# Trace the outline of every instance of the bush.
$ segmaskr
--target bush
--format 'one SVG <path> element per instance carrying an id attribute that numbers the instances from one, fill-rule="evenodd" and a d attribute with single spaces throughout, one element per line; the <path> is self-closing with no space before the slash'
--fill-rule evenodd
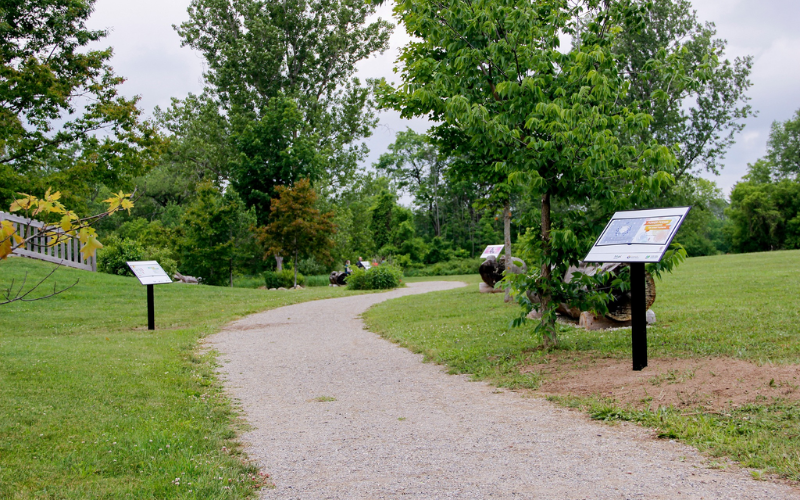
<path id="1" fill-rule="evenodd" d="M 273 288 L 290 288 L 294 286 L 294 271 L 290 269 L 284 269 L 281 271 L 268 271 L 264 273 L 265 284 L 268 289 Z M 305 278 L 299 271 L 297 274 L 297 284 L 302 286 Z"/>
<path id="2" fill-rule="evenodd" d="M 97 260 L 97 267 L 98 271 L 110 274 L 126 276 L 134 276 L 127 265 L 126 261 L 140 261 L 145 260 L 145 250 L 136 240 L 130 239 L 121 239 L 115 236 L 110 236 L 106 241 L 104 248 L 98 251 Z"/>
<path id="3" fill-rule="evenodd" d="M 482 261 L 479 257 L 475 259 L 469 259 L 451 260 L 446 262 L 442 262 L 419 269 L 410 268 L 405 270 L 405 274 L 410 277 L 421 276 L 445 276 L 471 274 L 477 274 Z"/>
<path id="4" fill-rule="evenodd" d="M 388 289 L 397 287 L 401 285 L 403 275 L 401 270 L 394 266 L 384 264 L 378 267 L 372 268 L 368 271 L 358 268 L 347 278 L 347 284 L 348 288 L 356 290 Z"/>

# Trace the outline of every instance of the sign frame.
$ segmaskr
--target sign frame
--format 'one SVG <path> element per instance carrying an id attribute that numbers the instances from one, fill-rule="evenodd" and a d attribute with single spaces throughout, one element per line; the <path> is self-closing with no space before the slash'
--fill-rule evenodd
<path id="1" fill-rule="evenodd" d="M 600 263 L 653 263 L 661 261 L 692 207 L 686 206 L 657 209 L 620 211 L 614 214 L 584 259 L 585 262 Z M 647 241 L 647 238 L 662 237 L 661 241 Z M 646 235 L 651 231 L 655 233 L 669 232 L 665 234 Z M 630 237 L 622 234 L 630 231 Z M 612 234 L 616 229 L 620 234 Z"/>
<path id="2" fill-rule="evenodd" d="M 157 261 L 128 261 L 126 263 L 142 285 L 168 284 L 173 282 Z"/>
<path id="3" fill-rule="evenodd" d="M 495 258 L 499 258 L 503 251 L 505 244 L 499 245 L 488 245 L 480 256 L 480 258 L 487 258 L 490 256 L 495 256 Z"/>
<path id="4" fill-rule="evenodd" d="M 148 324 L 148 330 L 155 330 L 154 303 L 154 290 L 153 285 L 158 284 L 165 284 L 173 282 L 157 261 L 129 261 L 125 262 L 143 286 L 144 284 L 147 288 Z"/>
<path id="5" fill-rule="evenodd" d="M 647 343 L 646 298 L 646 273 L 645 264 L 660 262 L 689 213 L 692 206 L 643 210 L 620 211 L 615 213 L 583 261 L 595 263 L 629 263 L 630 269 L 632 366 L 634 371 L 640 371 L 648 365 Z M 668 233 L 648 235 L 650 231 Z"/>

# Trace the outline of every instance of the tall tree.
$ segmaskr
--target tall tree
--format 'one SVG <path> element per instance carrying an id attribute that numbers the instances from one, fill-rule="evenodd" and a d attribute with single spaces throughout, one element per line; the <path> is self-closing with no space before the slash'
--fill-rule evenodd
<path id="1" fill-rule="evenodd" d="M 106 31 L 87 29 L 86 22 L 93 10 L 94 0 L 21 0 L 3 2 L 0 6 L 0 181 L 0 204 L 10 203 L 15 191 L 43 191 L 55 180 L 65 199 L 71 198 L 71 191 L 91 190 L 103 182 L 113 189 L 121 187 L 148 168 L 152 159 L 141 153 L 158 142 L 153 127 L 139 122 L 140 111 L 136 106 L 138 98 L 127 99 L 118 95 L 118 86 L 125 80 L 114 74 L 108 62 L 112 55 L 112 49 L 96 50 L 88 48 L 102 40 Z"/>
<path id="2" fill-rule="evenodd" d="M 199 184 L 196 197 L 183 214 L 181 227 L 184 234 L 177 243 L 180 259 L 180 269 L 189 274 L 202 277 L 204 283 L 212 285 L 233 285 L 234 272 L 241 271 L 255 250 L 254 238 L 251 229 L 257 223 L 252 209 L 248 210 L 236 192 L 229 188 L 223 194 L 209 182 Z"/>
<path id="3" fill-rule="evenodd" d="M 297 287 L 297 264 L 300 257 L 314 257 L 323 262 L 329 262 L 331 258 L 330 250 L 335 243 L 331 238 L 336 228 L 332 221 L 334 217 L 334 212 L 322 213 L 315 208 L 317 196 L 308 179 L 301 179 L 291 187 L 281 186 L 277 187 L 278 197 L 271 201 L 271 223 L 259 230 L 259 237 L 266 250 L 266 255 L 292 255 L 294 267 L 294 286 Z"/>
<path id="4" fill-rule="evenodd" d="M 744 127 L 743 121 L 754 114 L 746 94 L 752 84 L 749 79 L 753 61 L 753 56 L 738 57 L 732 60 L 724 59 L 727 42 L 716 37 L 716 29 L 713 23 L 701 23 L 689 0 L 634 0 L 633 4 L 641 7 L 641 22 L 637 29 L 623 30 L 615 39 L 612 51 L 621 58 L 622 70 L 629 75 L 628 82 L 630 86 L 624 102 L 638 105 L 653 118 L 650 125 L 631 137 L 631 140 L 655 141 L 670 147 L 679 146 L 675 152 L 678 165 L 675 175 L 678 179 L 687 173 L 718 172 L 727 151 Z M 655 63 L 663 58 L 663 50 L 678 55 L 682 74 L 676 73 L 677 67 Z M 660 93 L 660 99 L 652 99 L 653 93 Z M 579 45 L 582 39 L 579 35 L 575 40 Z"/>
<path id="5" fill-rule="evenodd" d="M 539 277 L 518 279 L 519 288 L 536 292 L 542 301 L 534 306 L 521 293 L 519 299 L 527 308 L 536 307 L 542 312 L 542 320 L 536 329 L 546 344 L 556 343 L 555 308 L 560 301 L 601 308 L 603 297 L 582 295 L 578 282 L 566 286 L 561 279 L 569 265 L 577 263 L 602 226 L 601 218 L 618 209 L 645 205 L 669 183 L 677 161 L 667 148 L 651 141 L 625 145 L 618 138 L 644 131 L 653 118 L 621 102 L 631 82 L 613 48 L 619 31 L 633 29 L 640 20 L 638 9 L 620 1 L 496 0 L 405 0 L 398 3 L 394 12 L 417 39 L 405 46 L 400 55 L 402 83 L 397 89 L 386 87 L 385 102 L 401 110 L 403 116 L 426 115 L 445 122 L 465 136 L 474 155 L 492 160 L 491 170 L 503 172 L 514 182 L 523 182 L 530 193 L 540 199 L 541 221 L 536 252 Z M 582 42 L 568 51 L 560 50 L 560 35 L 580 33 Z M 551 210 L 558 205 L 569 207 L 567 216 Z"/>
<path id="6" fill-rule="evenodd" d="M 205 74 L 210 90 L 219 101 L 235 132 L 242 133 L 247 126 L 273 118 L 276 110 L 289 109 L 287 101 L 293 103 L 300 114 L 300 120 L 294 121 L 285 134 L 293 141 L 310 141 L 325 160 L 321 173 L 329 185 L 338 186 L 351 175 L 367 151 L 360 140 L 370 135 L 376 123 L 371 83 L 364 84 L 354 76 L 356 63 L 387 48 L 391 25 L 383 20 L 366 21 L 375 12 L 374 6 L 361 0 L 193 0 L 189 8 L 189 20 L 177 28 L 185 44 L 197 50 L 206 58 L 208 70 Z M 255 203 L 243 187 L 258 174 L 253 162 L 243 162 L 234 174 L 234 180 L 249 203 Z M 239 151 L 251 159 L 254 155 L 253 147 L 258 147 L 264 159 L 278 149 L 262 135 L 257 142 L 245 140 L 245 149 Z M 275 185 L 290 184 L 302 176 L 276 180 Z M 269 198 L 259 196 L 262 211 L 267 212 Z M 256 188 L 267 196 L 275 196 L 273 191 Z M 264 129 L 271 125 L 262 123 L 254 126 Z M 281 100 L 284 104 L 271 104 L 274 99 Z"/>
<path id="7" fill-rule="evenodd" d="M 388 147 L 389 151 L 381 155 L 378 161 L 374 166 L 380 171 L 384 172 L 397 183 L 399 189 L 413 196 L 415 204 L 426 211 L 435 237 L 441 236 L 441 218 L 440 207 L 445 188 L 443 184 L 447 162 L 447 158 L 440 154 L 437 147 L 423 134 L 419 134 L 409 128 L 398 133 L 394 142 Z"/>
<path id="8" fill-rule="evenodd" d="M 797 110 L 794 117 L 784 122 L 773 122 L 767 146 L 768 148 L 767 157 L 772 167 L 773 175 L 778 178 L 794 178 L 800 180 L 800 110 Z"/>

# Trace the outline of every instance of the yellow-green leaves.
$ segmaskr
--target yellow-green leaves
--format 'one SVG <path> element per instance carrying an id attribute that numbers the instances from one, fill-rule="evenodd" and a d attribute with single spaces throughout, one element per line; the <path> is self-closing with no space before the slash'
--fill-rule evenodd
<path id="1" fill-rule="evenodd" d="M 22 244 L 24 241 L 17 232 L 13 224 L 10 221 L 4 220 L 0 222 L 0 260 L 4 259 L 11 254 L 15 246 Z"/>
<path id="2" fill-rule="evenodd" d="M 102 248 L 102 244 L 97 240 L 95 230 L 89 226 L 93 222 L 121 210 L 130 210 L 134 205 L 131 198 L 132 194 L 120 191 L 104 201 L 110 205 L 105 212 L 89 217 L 81 218 L 58 201 L 62 193 L 48 189 L 42 198 L 23 193 L 10 205 L 9 212 L 23 212 L 34 221 L 35 216 L 50 214 L 61 214 L 62 216 L 58 223 L 44 225 L 36 236 L 44 234 L 48 239 L 48 245 L 53 246 L 69 238 L 78 238 L 82 246 L 80 250 L 85 260 L 94 255 L 97 249 Z M 0 259 L 4 259 L 18 247 L 25 243 L 25 239 L 18 235 L 10 221 L 2 221 L 2 229 L 0 229 Z"/>
<path id="3" fill-rule="evenodd" d="M 87 227 L 83 227 L 78 233 L 79 240 L 82 246 L 80 251 L 82 254 L 84 259 L 88 259 L 94 255 L 97 249 L 104 247 L 96 238 L 96 232 L 93 228 Z"/>

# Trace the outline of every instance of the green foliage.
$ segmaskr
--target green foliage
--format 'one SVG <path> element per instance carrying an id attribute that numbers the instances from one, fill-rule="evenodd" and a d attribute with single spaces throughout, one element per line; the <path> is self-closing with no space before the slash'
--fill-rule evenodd
<path id="1" fill-rule="evenodd" d="M 649 126 L 626 139 L 630 141 L 654 141 L 666 145 L 680 145 L 675 150 L 678 165 L 675 174 L 678 179 L 688 173 L 698 173 L 703 170 L 718 173 L 726 151 L 735 142 L 735 137 L 744 127 L 744 120 L 754 114 L 746 94 L 752 84 L 749 79 L 754 56 L 737 57 L 732 61 L 723 58 L 727 41 L 715 37 L 717 32 L 713 23 L 701 23 L 689 0 L 634 0 L 633 5 L 645 9 L 640 23 L 633 29 L 623 29 L 615 39 L 612 50 L 621 60 L 623 71 L 636 77 L 629 80 L 630 87 L 621 100 L 629 105 L 638 105 L 653 118 Z"/>
<path id="2" fill-rule="evenodd" d="M 773 122 L 767 146 L 768 150 L 767 158 L 773 167 L 775 177 L 782 178 L 793 178 L 800 181 L 800 110 L 797 110 L 794 117 L 784 122 Z"/>
<path id="3" fill-rule="evenodd" d="M 366 271 L 357 267 L 347 279 L 347 285 L 348 289 L 357 290 L 369 290 L 397 288 L 401 284 L 403 275 L 402 270 L 392 265 L 384 264 Z"/>
<path id="4" fill-rule="evenodd" d="M 121 239 L 113 235 L 107 239 L 102 249 L 98 252 L 97 259 L 97 267 L 98 271 L 110 274 L 125 276 L 134 276 L 125 262 L 132 261 L 143 261 L 145 253 L 142 245 L 134 239 Z"/>
<path id="5" fill-rule="evenodd" d="M 456 259 L 437 263 L 433 265 L 420 268 L 409 268 L 405 269 L 404 273 L 407 277 L 428 276 L 442 276 L 465 275 L 476 275 L 483 259 L 476 258 L 474 259 Z"/>
<path id="6" fill-rule="evenodd" d="M 208 182 L 199 186 L 196 199 L 186 208 L 181 225 L 183 233 L 177 244 L 177 251 L 180 257 L 180 268 L 183 273 L 201 278 L 204 283 L 211 285 L 224 285 L 232 283 L 234 273 L 247 268 L 247 264 L 256 256 L 257 250 L 251 229 L 255 223 L 255 215 L 253 210 L 248 210 L 233 189 L 229 188 L 222 194 Z"/>
<path id="7" fill-rule="evenodd" d="M 380 249 L 391 242 L 392 238 L 393 217 L 396 206 L 396 201 L 395 194 L 385 189 L 376 196 L 375 203 L 371 209 L 372 214 L 370 227 L 376 248 Z"/>
<path id="8" fill-rule="evenodd" d="M 260 118 L 248 121 L 242 130 L 233 136 L 233 142 L 238 153 L 233 166 L 232 177 L 233 185 L 240 194 L 248 207 L 255 207 L 259 224 L 267 224 L 270 219 L 270 202 L 279 195 L 275 189 L 280 186 L 291 185 L 304 178 L 314 180 L 322 178 L 326 161 L 326 150 L 318 147 L 318 138 L 308 136 L 304 130 L 305 118 L 295 101 L 281 96 L 272 98 L 260 114 Z"/>
<path id="9" fill-rule="evenodd" d="M 800 181 L 785 179 L 774 183 L 762 183 L 747 181 L 737 183 L 731 193 L 731 207 L 725 212 L 731 221 L 730 233 L 732 249 L 737 252 L 749 252 L 800 248 Z"/>
<path id="10" fill-rule="evenodd" d="M 273 288 L 293 288 L 295 276 L 293 269 L 284 269 L 280 271 L 267 271 L 264 273 L 265 285 L 268 289 Z M 302 273 L 297 272 L 297 285 L 303 286 L 305 279 Z"/>
<path id="11" fill-rule="evenodd" d="M 654 119 L 633 103 L 620 103 L 635 77 L 626 71 L 622 59 L 614 51 L 619 33 L 639 29 L 643 10 L 620 2 L 598 3 L 592 11 L 581 11 L 581 5 L 552 0 L 531 3 L 524 1 L 474 3 L 461 0 L 403 0 L 395 8 L 395 13 L 418 39 L 401 49 L 401 86 L 382 86 L 382 103 L 401 111 L 403 117 L 425 115 L 444 124 L 435 132 L 446 152 L 458 152 L 461 159 L 453 167 L 468 173 L 464 178 L 492 187 L 494 197 L 508 209 L 512 193 L 523 188 L 530 197 L 540 201 L 541 219 L 538 258 L 531 266 L 544 270 L 541 276 L 524 278 L 514 282 L 520 291 L 531 290 L 544 299 L 537 306 L 545 311 L 539 328 L 547 342 L 555 342 L 555 305 L 577 298 L 581 284 L 564 286 L 561 276 L 582 258 L 612 211 L 647 206 L 672 182 L 678 164 L 668 148 L 650 139 L 628 143 L 622 139 L 645 132 Z M 664 52 L 661 69 L 671 72 L 682 85 L 694 79 L 682 70 L 679 59 Z M 563 34 L 578 35 L 581 42 L 568 51 L 558 50 Z M 523 301 L 525 310 L 533 305 Z"/>
<path id="12" fill-rule="evenodd" d="M 207 99 L 213 100 L 219 110 L 218 116 L 227 116 L 229 124 L 224 128 L 234 136 L 239 157 L 234 175 L 235 185 L 249 206 L 259 206 L 258 215 L 260 225 L 267 222 L 269 202 L 275 185 L 288 185 L 303 177 L 324 177 L 330 188 L 345 183 L 367 151 L 359 142 L 370 134 L 377 122 L 371 96 L 372 83 L 362 84 L 354 75 L 358 61 L 387 48 L 391 25 L 380 18 L 369 23 L 366 19 L 376 11 L 374 5 L 358 0 L 313 1 L 293 0 L 287 2 L 252 0 L 193 0 L 188 8 L 189 20 L 177 27 L 183 43 L 200 52 L 206 60 Z M 299 174 L 287 169 L 293 159 L 298 161 Z M 271 173 L 269 178 L 254 174 Z"/>
<path id="13" fill-rule="evenodd" d="M 311 275 L 309 276 L 305 276 L 305 287 L 321 287 L 328 286 L 330 283 L 329 279 L 329 275 Z"/>
<path id="14" fill-rule="evenodd" d="M 170 250 L 164 247 L 152 246 L 145 246 L 141 241 L 131 238 L 119 238 L 116 234 L 105 239 L 104 247 L 98 251 L 97 260 L 98 271 L 110 274 L 125 276 L 134 276 L 126 262 L 133 261 L 145 261 L 156 260 L 170 277 L 176 273 L 178 266 Z"/>
<path id="15" fill-rule="evenodd" d="M 0 69 L 4 83 L 0 88 L 0 196 L 0 205 L 7 206 L 17 191 L 40 195 L 51 185 L 57 186 L 70 206 L 79 213 L 88 215 L 89 209 L 83 203 L 103 183 L 115 189 L 128 188 L 133 177 L 146 171 L 159 151 L 160 140 L 150 124 L 139 122 L 138 98 L 127 99 L 118 95 L 118 87 L 125 79 L 115 75 L 109 64 L 112 49 L 95 49 L 108 32 L 88 29 L 86 23 L 93 10 L 94 1 L 38 0 L 32 1 L 5 2 L 0 10 L 1 37 L 0 42 Z"/>
<path id="16" fill-rule="evenodd" d="M 381 156 L 375 166 L 379 171 L 383 171 L 396 182 L 399 189 L 413 196 L 414 204 L 425 211 L 435 237 L 441 236 L 441 210 L 442 198 L 446 191 L 444 184 L 444 176 L 447 165 L 447 158 L 439 153 L 438 149 L 427 136 L 414 132 L 410 128 L 397 134 L 395 142 L 388 146 L 389 151 Z"/>

